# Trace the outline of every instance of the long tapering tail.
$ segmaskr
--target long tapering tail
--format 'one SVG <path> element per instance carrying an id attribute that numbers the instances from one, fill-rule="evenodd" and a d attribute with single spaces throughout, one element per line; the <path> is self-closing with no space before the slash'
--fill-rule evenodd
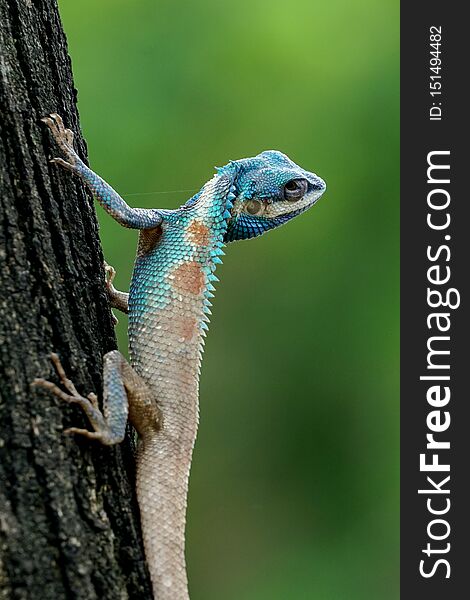
<path id="1" fill-rule="evenodd" d="M 188 485 L 192 448 L 184 448 L 168 436 L 167 432 L 162 431 L 157 435 L 140 442 L 137 459 L 137 494 L 140 510 L 145 552 L 156 600 L 189 600 L 185 560 L 185 529 Z"/>

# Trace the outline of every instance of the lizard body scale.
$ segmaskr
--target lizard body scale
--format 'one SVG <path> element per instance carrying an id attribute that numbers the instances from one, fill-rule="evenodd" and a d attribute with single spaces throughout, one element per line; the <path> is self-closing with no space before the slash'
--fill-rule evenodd
<path id="1" fill-rule="evenodd" d="M 136 482 L 145 552 L 156 600 L 184 600 L 189 598 L 184 554 L 186 509 L 189 474 L 198 423 L 198 386 L 203 344 L 216 277 L 214 272 L 223 254 L 223 246 L 230 241 L 255 237 L 289 220 L 311 207 L 326 189 L 324 181 L 314 174 L 303 170 L 280 152 L 268 151 L 253 158 L 234 161 L 219 169 L 197 194 L 177 210 L 133 209 L 107 184 L 83 163 L 73 149 L 73 133 L 65 128 L 60 117 L 53 114 L 43 119 L 67 159 L 56 158 L 52 160 L 80 176 L 106 211 L 124 226 L 141 230 L 129 295 L 113 289 L 113 268 L 109 268 L 108 290 L 111 306 L 129 314 L 129 338 L 130 366 L 118 351 L 109 352 L 104 358 L 103 411 L 99 409 L 95 395 L 81 396 L 66 375 L 56 354 L 52 358 L 66 392 L 53 383 L 41 378 L 33 381 L 66 401 L 79 404 L 87 416 L 94 431 L 72 428 L 68 432 L 81 434 L 106 444 L 119 443 L 123 439 L 128 418 L 139 434 Z"/>

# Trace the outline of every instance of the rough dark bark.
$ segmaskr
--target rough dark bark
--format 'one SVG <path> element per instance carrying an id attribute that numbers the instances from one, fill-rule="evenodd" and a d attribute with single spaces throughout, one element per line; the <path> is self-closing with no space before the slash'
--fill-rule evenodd
<path id="1" fill-rule="evenodd" d="M 86 440 L 66 437 L 61 431 L 69 425 L 86 426 L 79 408 L 66 405 L 42 390 L 30 389 L 30 382 L 37 376 L 57 380 L 47 354 L 58 351 L 70 376 L 82 394 L 101 390 L 102 355 L 115 347 L 115 338 L 103 282 L 102 254 L 93 204 L 78 181 L 46 160 L 58 152 L 40 117 L 57 111 L 76 134 L 76 145 L 82 157 L 86 157 L 86 146 L 81 138 L 69 55 L 55 0 L 0 0 L 0 379 L 0 599 L 94 599 L 152 598 L 144 562 L 137 507 L 132 486 L 133 458 L 129 442 L 110 450 Z"/>

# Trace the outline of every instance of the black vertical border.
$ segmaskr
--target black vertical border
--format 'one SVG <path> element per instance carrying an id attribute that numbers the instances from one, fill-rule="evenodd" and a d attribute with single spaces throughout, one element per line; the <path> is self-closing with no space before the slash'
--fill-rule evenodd
<path id="1" fill-rule="evenodd" d="M 470 130 L 467 114 L 470 109 L 468 58 L 470 54 L 468 21 L 464 17 L 464 3 L 431 0 L 426 2 L 401 2 L 401 600 L 461 599 L 470 596 L 470 397 L 469 390 L 470 368 L 468 300 L 470 271 L 470 197 L 468 180 L 470 176 Z M 426 402 L 426 391 L 430 383 L 418 380 L 426 371 L 428 337 L 432 334 L 427 327 L 426 318 L 430 311 L 426 299 L 428 261 L 426 255 L 427 245 L 437 246 L 449 243 L 451 276 L 449 286 L 457 288 L 462 296 L 459 309 L 451 310 L 450 349 L 451 401 L 445 409 L 451 413 L 451 427 L 438 438 L 450 441 L 452 449 L 440 452 L 441 463 L 447 455 L 450 462 L 450 510 L 445 516 L 451 527 L 449 537 L 441 542 L 429 540 L 426 526 L 433 519 L 426 507 L 427 495 L 418 495 L 418 490 L 426 486 L 426 474 L 419 471 L 419 455 L 426 451 L 426 416 L 433 408 Z M 450 150 L 450 186 L 445 186 L 451 195 L 449 241 L 444 241 L 444 232 L 433 232 L 427 225 L 427 195 L 430 189 L 426 176 L 428 151 Z M 442 61 L 442 121 L 429 121 L 429 109 L 433 100 L 429 93 L 429 32 L 432 25 L 442 27 L 441 57 Z M 438 548 L 450 543 L 450 552 L 434 556 L 434 561 L 442 557 L 449 561 L 451 569 L 450 578 L 445 579 L 446 569 L 441 565 L 432 578 L 423 578 L 419 571 L 420 560 L 427 559 L 427 569 L 433 562 L 422 552 L 428 542 Z M 441 480 L 446 474 L 435 473 L 435 481 Z"/>

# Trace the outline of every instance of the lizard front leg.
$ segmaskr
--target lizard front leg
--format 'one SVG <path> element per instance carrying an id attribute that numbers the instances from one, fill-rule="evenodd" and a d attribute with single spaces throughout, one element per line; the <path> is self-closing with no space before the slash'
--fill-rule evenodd
<path id="1" fill-rule="evenodd" d="M 33 381 L 32 385 L 45 388 L 63 401 L 78 404 L 86 415 L 94 431 L 73 427 L 68 429 L 63 432 L 69 434 L 75 433 L 99 441 L 105 445 L 113 445 L 121 442 L 124 438 L 128 417 L 142 439 L 153 436 L 161 428 L 162 422 L 161 412 L 156 403 L 155 396 L 142 379 L 127 362 L 119 351 L 115 350 L 107 353 L 104 357 L 103 380 L 103 411 L 99 408 L 96 394 L 90 393 L 86 398 L 80 395 L 71 380 L 67 378 L 65 371 L 57 354 L 51 353 L 51 359 L 56 369 L 60 382 L 67 391 L 65 392 L 54 383 L 43 378 L 38 378 Z"/>
<path id="2" fill-rule="evenodd" d="M 127 314 L 129 313 L 128 302 L 129 294 L 118 290 L 114 287 L 113 282 L 116 272 L 114 268 L 110 265 L 105 262 L 104 265 L 106 276 L 106 287 L 110 304 L 112 308 L 115 308 Z"/>
<path id="3" fill-rule="evenodd" d="M 78 175 L 91 191 L 93 195 L 106 211 L 118 222 L 125 227 L 137 229 L 155 228 L 161 224 L 162 218 L 158 210 L 150 209 L 131 208 L 112 187 L 85 165 L 73 148 L 73 132 L 65 127 L 61 117 L 57 114 L 53 113 L 47 117 L 41 119 L 48 127 L 57 143 L 65 155 L 66 160 L 59 158 L 53 158 L 51 162 L 58 164 Z"/>

